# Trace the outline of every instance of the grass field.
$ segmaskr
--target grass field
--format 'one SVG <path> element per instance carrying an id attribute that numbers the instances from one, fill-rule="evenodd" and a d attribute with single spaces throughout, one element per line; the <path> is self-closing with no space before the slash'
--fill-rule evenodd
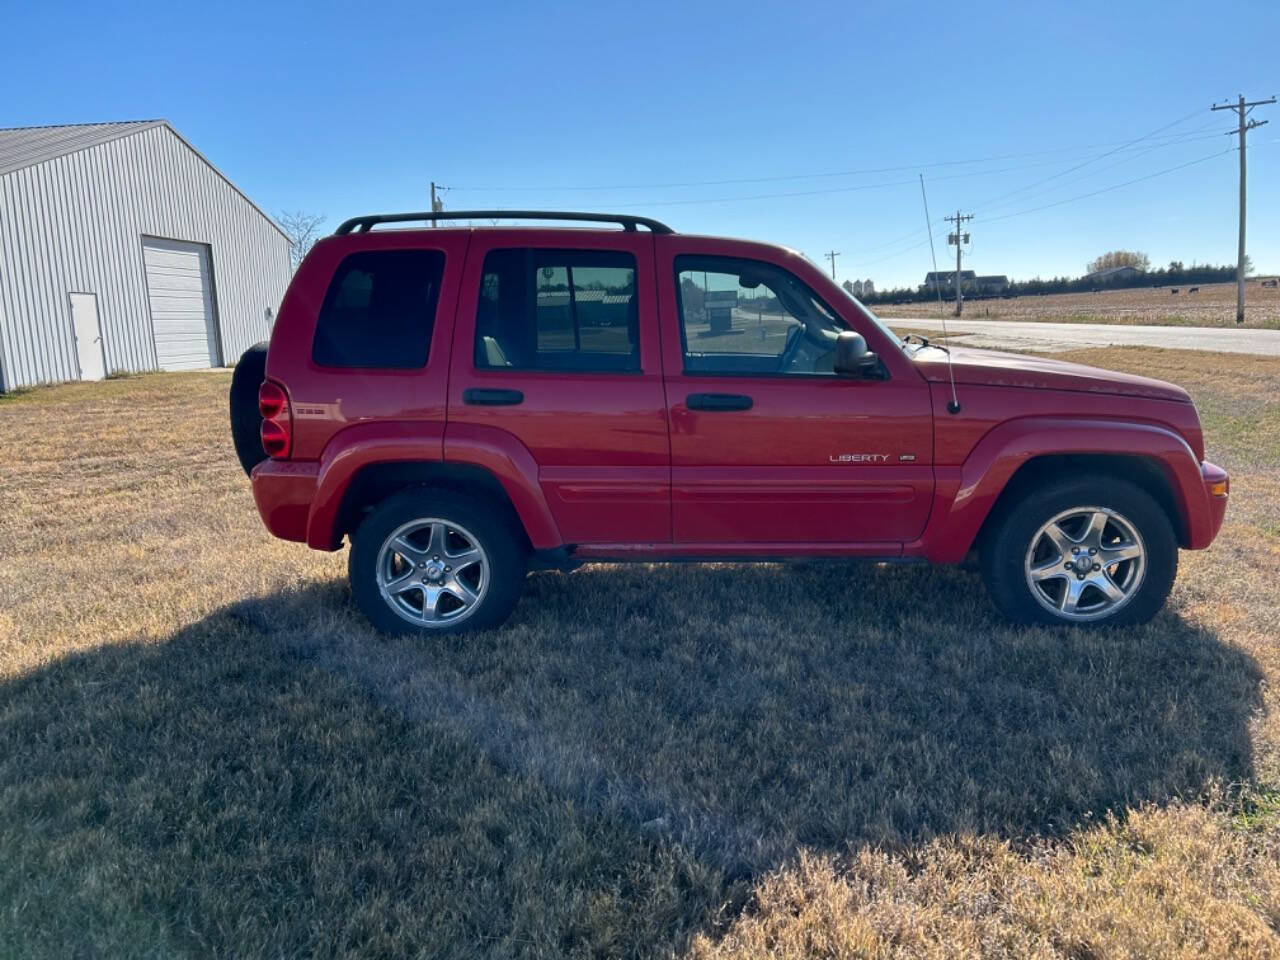
<path id="1" fill-rule="evenodd" d="M 1169 608 L 1148 628 L 1098 633 L 1011 628 L 993 616 L 971 571 L 838 564 L 588 567 L 572 574 L 537 573 L 507 627 L 475 638 L 419 642 L 375 636 L 351 607 L 344 581 L 344 558 L 272 540 L 261 527 L 224 426 L 226 375 L 162 375 L 37 390 L 0 400 L 0 597 L 0 957 L 949 956 L 1071 957 L 1280 956 L 1280 364 L 1244 357 L 1115 348 L 1067 356 L 1183 382 L 1202 406 L 1211 457 L 1233 470 L 1233 497 L 1222 539 L 1207 553 L 1187 553 Z"/>
<path id="2" fill-rule="evenodd" d="M 1236 287 L 1233 283 L 1201 285 L 1197 293 L 1190 294 L 1188 285 L 1180 285 L 1178 295 L 1171 294 L 1171 287 L 1103 291 L 1098 293 L 1058 294 L 1046 296 L 1021 296 L 1015 299 L 974 300 L 965 304 L 965 315 L 973 318 L 1034 321 L 1235 327 Z M 1280 289 L 1262 287 L 1255 281 L 1247 281 L 1245 326 L 1275 329 L 1280 328 Z M 880 317 L 934 317 L 938 309 L 936 301 L 903 305 L 879 304 L 872 308 Z"/>

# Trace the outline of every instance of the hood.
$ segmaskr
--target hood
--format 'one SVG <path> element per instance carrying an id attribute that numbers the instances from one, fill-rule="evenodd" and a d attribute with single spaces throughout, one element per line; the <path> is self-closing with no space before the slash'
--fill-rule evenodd
<path id="1" fill-rule="evenodd" d="M 1179 401 L 1190 401 L 1188 393 L 1180 387 L 1163 381 L 1044 357 L 962 347 L 950 347 L 955 382 L 965 384 L 1073 391 Z M 917 367 L 930 382 L 947 382 L 949 377 L 946 353 L 941 348 L 920 348 L 913 356 Z"/>

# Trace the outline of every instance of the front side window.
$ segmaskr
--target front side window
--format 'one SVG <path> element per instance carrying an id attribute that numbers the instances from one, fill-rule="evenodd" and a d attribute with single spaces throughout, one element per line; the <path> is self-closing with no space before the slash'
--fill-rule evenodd
<path id="1" fill-rule="evenodd" d="M 569 371 L 636 371 L 640 370 L 635 258 L 628 253 L 539 249 L 504 249 L 489 251 L 484 262 L 476 322 L 475 363 L 478 368 L 543 369 Z"/>
<path id="2" fill-rule="evenodd" d="M 749 375 L 787 374 L 806 375 L 833 375 L 837 335 L 848 328 L 829 307 L 793 274 L 764 262 L 717 257 L 681 256 L 675 262 L 686 372 Z"/>
<path id="3" fill-rule="evenodd" d="M 444 254 L 438 251 L 410 250 L 386 250 L 355 253 L 345 257 L 334 274 L 318 317 L 312 352 L 314 363 L 328 367 L 351 368 L 416 369 L 426 366 L 444 263 Z"/>

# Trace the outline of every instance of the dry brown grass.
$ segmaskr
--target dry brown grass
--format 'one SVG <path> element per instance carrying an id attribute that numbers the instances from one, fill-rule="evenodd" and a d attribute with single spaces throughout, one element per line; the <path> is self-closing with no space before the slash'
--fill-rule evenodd
<path id="1" fill-rule="evenodd" d="M 377 637 L 349 605 L 342 559 L 272 540 L 261 528 L 223 424 L 227 375 L 159 375 L 0 398 L 0 543 L 0 956 L 969 956 L 1280 956 L 1280 741 L 1277 564 L 1280 557 L 1280 363 L 1244 357 L 1113 349 L 1073 357 L 1180 380 L 1202 404 L 1212 457 L 1233 469 L 1234 498 L 1222 539 L 1208 553 L 1187 553 L 1169 609 L 1146 629 L 1100 634 L 1011 629 L 991 613 L 970 571 L 845 565 L 589 567 L 571 575 L 537 574 L 508 626 L 477 638 L 426 643 Z"/>
<path id="2" fill-rule="evenodd" d="M 1033 321 L 1235 327 L 1236 287 L 1234 283 L 1201 285 L 1195 294 L 1188 293 L 1189 285 L 1179 285 L 1179 294 L 1173 295 L 1168 286 L 1158 289 L 1146 288 L 1041 296 L 1021 296 L 1015 299 L 974 300 L 965 304 L 965 316 L 974 319 Z M 1247 281 L 1245 327 L 1280 328 L 1280 289 L 1262 287 L 1255 281 Z M 880 317 L 934 317 L 938 309 L 935 300 L 925 303 L 876 305 L 873 309 Z"/>

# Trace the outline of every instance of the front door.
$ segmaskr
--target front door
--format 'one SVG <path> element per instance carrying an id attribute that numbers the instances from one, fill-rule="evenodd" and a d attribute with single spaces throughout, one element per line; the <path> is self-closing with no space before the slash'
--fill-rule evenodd
<path id="1" fill-rule="evenodd" d="M 675 542 L 708 545 L 710 552 L 766 552 L 826 544 L 861 544 L 859 552 L 892 555 L 924 529 L 932 495 L 932 421 L 927 383 L 903 357 L 896 341 L 805 260 L 747 244 L 737 245 L 743 256 L 724 256 L 724 244 L 677 237 L 659 237 L 659 281 L 664 287 L 663 338 L 672 453 L 672 515 Z M 882 379 L 856 379 L 834 374 L 835 336 L 852 327 L 885 355 Z"/>
<path id="2" fill-rule="evenodd" d="M 450 439 L 460 424 L 500 431 L 522 445 L 537 464 L 538 480 L 564 543 L 667 543 L 671 541 L 669 451 L 658 336 L 652 235 L 637 233 L 571 232 L 531 235 L 530 231 L 476 230 L 467 254 L 452 357 L 445 455 L 449 459 Z"/>
<path id="3" fill-rule="evenodd" d="M 70 293 L 70 304 L 80 380 L 102 380 L 105 375 L 105 364 L 96 293 Z"/>

